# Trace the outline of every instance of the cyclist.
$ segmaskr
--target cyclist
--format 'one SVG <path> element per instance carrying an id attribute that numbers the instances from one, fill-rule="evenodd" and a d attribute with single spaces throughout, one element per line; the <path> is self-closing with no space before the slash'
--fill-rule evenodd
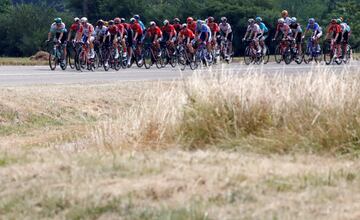
<path id="1" fill-rule="evenodd" d="M 174 48 L 174 43 L 176 39 L 176 33 L 177 33 L 174 26 L 170 24 L 171 23 L 167 20 L 166 19 L 163 23 L 165 25 L 161 28 L 163 34 L 162 41 L 167 43 L 170 47 L 170 48 Z"/>
<path id="2" fill-rule="evenodd" d="M 80 41 L 81 35 L 78 34 L 81 32 L 82 32 L 82 26 L 79 18 L 77 17 L 74 18 L 74 23 L 71 25 L 70 30 L 68 34 L 68 36 L 67 41 L 70 42 L 73 35 L 72 36 L 73 31 L 75 33 L 74 38 L 75 41 Z"/>
<path id="3" fill-rule="evenodd" d="M 95 32 L 94 30 L 95 36 L 95 40 L 93 41 L 97 43 L 95 44 L 103 43 L 105 40 L 105 38 L 108 34 L 108 28 L 104 25 L 104 21 L 101 19 L 97 22 L 97 26 L 95 28 Z"/>
<path id="4" fill-rule="evenodd" d="M 286 24 L 284 19 L 283 18 L 279 18 L 281 19 L 278 19 L 278 23 L 275 35 L 273 39 L 274 40 L 276 40 L 277 37 L 279 32 L 281 31 L 283 35 L 283 40 L 287 40 L 287 39 L 291 40 L 291 34 L 292 32 L 288 24 Z"/>
<path id="5" fill-rule="evenodd" d="M 147 35 L 152 43 L 152 44 L 156 49 L 158 52 L 160 49 L 160 41 L 163 35 L 163 34 L 161 30 L 156 24 L 154 21 L 151 21 L 150 24 L 150 26 L 147 31 Z M 158 53 L 158 57 L 160 55 L 159 51 Z"/>
<path id="6" fill-rule="evenodd" d="M 248 25 L 246 33 L 243 39 L 244 42 L 247 38 L 249 35 L 249 39 L 251 39 L 255 44 L 255 48 L 257 52 L 258 53 L 260 54 L 262 49 L 261 48 L 259 44 L 258 34 L 259 36 L 261 33 L 260 27 L 259 26 L 255 21 L 254 19 L 250 18 L 248 21 Z"/>
<path id="7" fill-rule="evenodd" d="M 119 56 L 117 41 L 119 33 L 119 29 L 118 28 L 115 24 L 114 20 L 111 20 L 107 23 L 109 24 L 108 31 L 109 35 L 107 37 L 107 43 L 112 44 L 115 49 L 115 57 L 113 58 L 117 59 Z"/>
<path id="8" fill-rule="evenodd" d="M 206 20 L 208 21 L 207 24 L 209 27 L 211 32 L 212 40 L 212 45 L 210 46 L 214 47 L 211 49 L 216 48 L 217 44 L 217 36 L 220 30 L 219 26 L 215 21 L 214 17 L 210 17 Z"/>
<path id="9" fill-rule="evenodd" d="M 340 22 L 341 29 L 342 33 L 342 44 L 343 58 L 345 62 L 346 60 L 346 59 L 344 55 L 346 53 L 349 40 L 351 33 L 351 29 L 349 25 L 345 22 L 344 22 L 342 17 L 341 16 L 338 20 L 338 22 Z"/>
<path id="10" fill-rule="evenodd" d="M 192 31 L 193 31 L 194 34 L 196 34 L 196 29 L 197 25 L 193 18 L 192 17 L 188 17 L 187 20 L 187 27 Z"/>
<path id="11" fill-rule="evenodd" d="M 259 25 L 260 29 L 260 34 L 258 38 L 259 39 L 259 43 L 262 48 L 263 54 L 266 54 L 265 40 L 267 39 L 269 30 L 268 29 L 266 25 L 262 22 L 262 18 L 257 16 L 255 20 L 258 25 Z"/>
<path id="12" fill-rule="evenodd" d="M 184 42 L 187 47 L 190 53 L 193 54 L 194 54 L 194 49 L 192 43 L 192 42 L 195 38 L 195 34 L 188 28 L 186 23 L 184 23 L 181 27 L 178 38 L 179 38 L 179 42 Z"/>
<path id="13" fill-rule="evenodd" d="M 134 17 L 133 17 L 138 24 L 140 25 L 143 32 L 147 29 L 146 28 L 142 21 L 140 20 L 140 16 L 138 15 L 134 15 Z"/>
<path id="14" fill-rule="evenodd" d="M 329 39 L 329 35 L 332 33 L 331 42 L 332 46 L 333 44 L 337 50 L 337 55 L 336 59 L 338 60 L 341 56 L 341 42 L 342 38 L 340 22 L 337 21 L 337 19 L 332 19 L 327 31 L 327 33 L 325 38 L 328 39 Z"/>
<path id="15" fill-rule="evenodd" d="M 311 37 L 314 42 L 314 47 L 315 45 L 317 49 L 317 53 L 320 53 L 321 47 L 320 49 L 319 41 L 323 34 L 322 29 L 318 23 L 316 22 L 314 18 L 310 18 L 304 34 L 302 38 L 304 38 L 306 35 L 308 31 L 312 31 L 312 35 Z"/>
<path id="16" fill-rule="evenodd" d="M 292 17 L 291 20 L 291 24 L 289 26 L 292 32 L 292 38 L 294 39 L 295 43 L 295 47 L 296 47 L 299 54 L 303 53 L 302 52 L 301 50 L 302 34 L 303 31 L 300 24 L 297 22 L 297 18 L 296 17 Z"/>
<path id="17" fill-rule="evenodd" d="M 50 41 L 52 36 L 54 36 L 54 37 L 57 41 L 63 48 L 64 57 L 66 57 L 66 46 L 67 34 L 67 30 L 65 24 L 63 23 L 61 18 L 56 18 L 55 17 L 54 22 L 51 26 L 48 35 L 47 43 L 48 42 Z"/>
<path id="18" fill-rule="evenodd" d="M 82 42 L 86 42 L 89 46 L 90 44 L 90 52 L 89 56 L 91 59 L 95 57 L 94 46 L 93 42 L 95 38 L 94 37 L 94 27 L 89 22 L 88 24 L 88 20 L 86 17 L 82 17 L 84 18 L 81 18 L 81 22 L 83 27 L 82 32 Z"/>
<path id="19" fill-rule="evenodd" d="M 117 26 L 119 32 L 118 35 L 118 42 L 120 42 L 122 46 L 124 53 L 123 55 L 124 57 L 127 56 L 127 50 L 125 40 L 125 36 L 124 38 L 126 30 L 124 25 L 119 17 L 118 17 L 114 19 L 115 26 Z"/>
<path id="20" fill-rule="evenodd" d="M 211 32 L 209 26 L 206 25 L 204 21 L 200 20 L 197 20 L 196 25 L 197 23 L 196 30 L 197 35 L 196 37 L 197 41 L 199 41 L 205 44 L 208 52 L 208 57 L 206 57 L 210 60 L 212 59 L 211 56 L 211 38 L 212 40 Z"/>
<path id="21" fill-rule="evenodd" d="M 287 25 L 290 25 L 291 23 L 291 18 L 290 18 L 287 10 L 283 10 L 281 13 L 281 16 L 284 20 Z"/>
<path id="22" fill-rule="evenodd" d="M 139 23 L 137 22 L 136 22 L 135 18 L 131 18 L 130 21 L 130 28 L 132 31 L 132 35 L 131 42 L 132 40 L 131 46 L 135 44 L 137 47 L 138 50 L 142 41 L 143 32 L 141 27 Z M 128 50 L 129 52 L 128 66 L 130 66 L 133 51 L 132 47 L 129 46 Z"/>
<path id="23" fill-rule="evenodd" d="M 224 39 L 228 46 L 228 51 L 232 51 L 233 31 L 232 33 L 232 30 L 231 25 L 227 22 L 227 18 L 226 17 L 222 17 L 221 19 L 221 23 L 219 24 L 220 32 L 221 37 Z M 229 58 L 229 55 L 227 55 L 226 60 L 230 59 Z M 218 42 L 220 44 L 221 42 L 222 41 Z"/>
<path id="24" fill-rule="evenodd" d="M 173 23 L 173 25 L 178 35 L 179 31 L 180 32 L 182 24 L 181 26 L 180 21 L 180 19 L 178 18 L 174 18 Z"/>

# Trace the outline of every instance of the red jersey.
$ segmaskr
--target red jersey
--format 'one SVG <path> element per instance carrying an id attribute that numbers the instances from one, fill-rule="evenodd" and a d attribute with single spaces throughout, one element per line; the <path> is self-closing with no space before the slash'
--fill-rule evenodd
<path id="1" fill-rule="evenodd" d="M 329 33 L 331 32 L 335 33 L 335 34 L 343 32 L 341 30 L 341 26 L 338 24 L 331 24 L 329 27 L 327 32 Z"/>
<path id="2" fill-rule="evenodd" d="M 177 33 L 179 33 L 181 29 L 181 24 L 178 23 L 173 25 Z"/>
<path id="3" fill-rule="evenodd" d="M 212 33 L 216 33 L 220 31 L 219 25 L 217 23 L 213 22 L 212 23 L 208 23 L 208 25 Z"/>
<path id="4" fill-rule="evenodd" d="M 137 35 L 142 35 L 143 33 L 142 29 L 139 23 L 133 23 L 132 25 L 131 23 L 131 28 L 134 32 L 134 36 L 137 32 L 139 34 Z"/>
<path id="5" fill-rule="evenodd" d="M 176 35 L 176 31 L 173 25 L 169 24 L 167 25 L 162 27 L 162 31 L 163 33 L 167 33 L 169 35 L 174 34 L 172 35 Z"/>
<path id="6" fill-rule="evenodd" d="M 83 25 L 82 27 L 81 23 L 75 23 L 71 25 L 70 30 L 76 32 L 83 32 Z"/>
<path id="7" fill-rule="evenodd" d="M 150 38 L 151 37 L 155 37 L 153 36 L 158 35 L 158 37 L 162 37 L 162 33 L 161 29 L 157 26 L 154 28 L 149 28 L 147 32 Z"/>
<path id="8" fill-rule="evenodd" d="M 128 23 L 122 23 L 122 24 L 126 30 L 127 30 L 131 29 L 131 25 Z"/>
<path id="9" fill-rule="evenodd" d="M 181 30 L 179 34 L 180 37 L 188 38 L 193 39 L 195 38 L 195 33 L 194 35 L 193 31 L 188 28 L 184 28 L 186 29 Z"/>
<path id="10" fill-rule="evenodd" d="M 116 24 L 117 27 L 120 34 L 123 34 L 125 30 L 125 29 L 124 25 L 120 23 L 121 24 Z"/>
<path id="11" fill-rule="evenodd" d="M 116 25 L 112 25 L 111 28 L 109 25 L 108 30 L 108 32 L 112 35 L 117 35 L 119 31 L 118 27 Z"/>
<path id="12" fill-rule="evenodd" d="M 196 31 L 196 27 L 197 25 L 195 21 L 191 22 L 193 23 L 188 23 L 188 27 L 194 34 Z"/>

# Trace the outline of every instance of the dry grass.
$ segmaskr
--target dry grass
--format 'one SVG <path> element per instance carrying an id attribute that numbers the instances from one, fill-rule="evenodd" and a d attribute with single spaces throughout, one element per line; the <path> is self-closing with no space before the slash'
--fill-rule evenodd
<path id="1" fill-rule="evenodd" d="M 48 65 L 48 63 L 49 62 L 45 61 L 29 60 L 31 59 L 27 57 L 0 57 L 0 66 L 8 65 L 17 66 L 27 66 L 44 65 Z"/>
<path id="2" fill-rule="evenodd" d="M 197 75 L 180 82 L 148 82 L 105 85 L 43 86 L 0 89 L 0 219 L 358 219 L 360 203 L 358 147 L 360 84 L 359 71 L 334 74 L 327 69 L 315 68 L 312 73 L 300 75 L 249 73 L 239 75 L 228 73 Z"/>

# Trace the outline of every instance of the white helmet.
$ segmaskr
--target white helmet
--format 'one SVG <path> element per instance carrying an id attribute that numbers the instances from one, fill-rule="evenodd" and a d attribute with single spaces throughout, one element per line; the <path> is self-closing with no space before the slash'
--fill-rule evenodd
<path id="1" fill-rule="evenodd" d="M 88 22 L 88 19 L 86 17 L 82 17 L 81 20 L 82 23 L 84 23 Z"/>
<path id="2" fill-rule="evenodd" d="M 80 18 L 76 17 L 74 19 L 75 23 L 76 22 L 80 21 Z"/>
<path id="3" fill-rule="evenodd" d="M 151 21 L 150 24 L 150 26 L 155 26 L 157 24 L 153 21 Z"/>
<path id="4" fill-rule="evenodd" d="M 169 24 L 169 21 L 168 20 L 164 20 L 163 24 L 165 25 Z"/>
<path id="5" fill-rule="evenodd" d="M 284 24 L 285 22 L 286 21 L 282 18 L 278 19 L 278 21 L 279 24 Z"/>

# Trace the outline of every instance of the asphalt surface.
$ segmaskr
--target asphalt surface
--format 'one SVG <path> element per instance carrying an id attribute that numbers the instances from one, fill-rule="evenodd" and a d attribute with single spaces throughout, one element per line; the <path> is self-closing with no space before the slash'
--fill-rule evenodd
<path id="1" fill-rule="evenodd" d="M 148 70 L 144 68 L 133 67 L 129 69 L 120 69 L 118 72 L 111 70 L 107 72 L 101 69 L 93 72 L 90 71 L 78 72 L 69 68 L 65 71 L 60 70 L 60 67 L 54 71 L 51 71 L 48 66 L 0 66 L 0 86 L 46 85 L 49 84 L 89 84 L 109 83 L 127 81 L 170 80 L 175 80 L 184 77 L 190 76 L 195 72 L 188 68 L 184 71 L 181 71 L 178 67 L 174 68 L 168 67 L 161 69 L 154 67 Z M 306 73 L 317 68 L 321 68 L 340 73 L 345 70 L 355 71 L 360 73 L 360 61 L 354 61 L 347 65 L 335 65 L 325 66 L 324 64 L 316 65 L 308 65 L 304 64 L 300 65 L 294 64 L 287 65 L 283 64 L 270 63 L 266 65 L 254 65 L 248 66 L 238 63 L 215 65 L 209 68 L 203 68 L 197 71 L 205 72 L 212 71 L 219 71 L 227 73 L 235 73 L 260 72 L 266 74 L 282 73 L 291 74 L 297 74 Z"/>

